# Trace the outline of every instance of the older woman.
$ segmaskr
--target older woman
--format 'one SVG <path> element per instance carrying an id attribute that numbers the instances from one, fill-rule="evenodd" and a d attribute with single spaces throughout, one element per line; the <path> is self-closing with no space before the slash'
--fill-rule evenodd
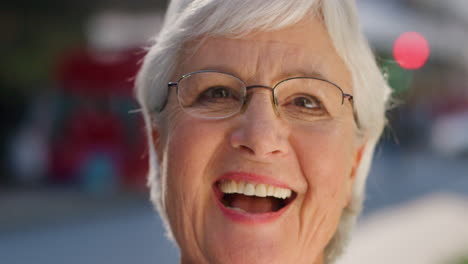
<path id="1" fill-rule="evenodd" d="M 358 27 L 354 2 L 350 0 L 195 0 L 171 1 L 164 26 L 156 42 L 149 50 L 137 79 L 137 96 L 143 110 L 149 141 L 150 165 L 149 182 L 151 197 L 166 225 L 169 235 L 180 247 L 181 263 L 332 263 L 342 251 L 362 204 L 364 188 L 374 148 L 384 126 L 385 105 L 390 92 Z"/>

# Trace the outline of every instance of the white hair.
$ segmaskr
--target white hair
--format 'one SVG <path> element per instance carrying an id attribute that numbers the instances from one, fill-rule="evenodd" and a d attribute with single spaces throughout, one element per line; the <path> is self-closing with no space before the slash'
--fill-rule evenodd
<path id="1" fill-rule="evenodd" d="M 178 62 L 178 57 L 185 43 L 203 36 L 217 36 L 240 37 L 253 31 L 272 31 L 295 24 L 308 15 L 316 15 L 321 18 L 325 26 L 337 52 L 351 73 L 355 110 L 359 125 L 358 137 L 366 143 L 354 185 L 352 199 L 348 207 L 344 209 L 337 230 L 325 250 L 325 263 L 332 263 L 342 252 L 348 240 L 351 230 L 362 207 L 366 180 L 370 167 L 375 147 L 385 125 L 385 111 L 391 92 L 377 65 L 373 54 L 360 29 L 354 0 L 228 0 L 172 0 L 168 9 L 163 27 L 154 44 L 150 47 L 136 80 L 136 92 L 145 120 L 149 142 L 150 169 L 147 183 L 151 189 L 151 198 L 165 224 L 170 238 L 171 234 L 164 206 L 164 179 L 160 177 L 151 129 L 158 116 L 158 110 L 166 99 L 167 93 L 167 84 Z"/>

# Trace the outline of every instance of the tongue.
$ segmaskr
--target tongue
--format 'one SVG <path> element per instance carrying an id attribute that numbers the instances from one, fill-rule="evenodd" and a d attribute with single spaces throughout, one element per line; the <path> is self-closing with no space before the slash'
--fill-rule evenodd
<path id="1" fill-rule="evenodd" d="M 270 212 L 275 211 L 281 208 L 281 203 L 278 199 L 271 197 L 265 197 L 265 198 L 253 196 L 248 196 L 240 194 L 235 194 L 230 196 L 230 207 L 239 208 L 249 213 L 257 214 Z"/>

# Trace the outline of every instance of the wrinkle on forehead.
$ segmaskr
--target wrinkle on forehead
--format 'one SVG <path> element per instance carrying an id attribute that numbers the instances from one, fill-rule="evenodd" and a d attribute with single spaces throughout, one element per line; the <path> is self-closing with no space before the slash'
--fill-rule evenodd
<path id="1" fill-rule="evenodd" d="M 184 73 L 193 71 L 210 69 L 223 71 L 233 74 L 247 82 L 251 80 L 265 79 L 279 81 L 289 77 L 300 75 L 305 75 L 313 77 L 322 77 L 328 79 L 332 79 L 332 75 L 324 62 L 324 57 L 320 54 L 309 54 L 301 47 L 297 45 L 295 46 L 275 41 L 214 38 L 210 38 L 192 56 L 188 55 L 182 67 L 186 69 Z"/>
<path id="2" fill-rule="evenodd" d="M 249 84 L 258 84 L 272 86 L 277 82 L 290 77 L 303 76 L 318 77 L 326 79 L 339 85 L 346 92 L 351 92 L 351 78 L 349 72 L 341 59 L 335 51 L 326 31 L 320 22 L 313 24 L 304 22 L 281 30 L 270 32 L 260 32 L 252 33 L 241 38 L 210 37 L 187 44 L 186 47 L 197 47 L 196 49 L 190 48 L 184 49 L 183 60 L 178 68 L 177 77 L 189 72 L 200 70 L 217 70 L 233 74 Z"/>

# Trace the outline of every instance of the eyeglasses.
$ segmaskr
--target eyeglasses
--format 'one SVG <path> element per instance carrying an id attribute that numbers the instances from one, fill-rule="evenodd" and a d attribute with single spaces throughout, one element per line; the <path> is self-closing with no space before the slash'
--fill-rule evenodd
<path id="1" fill-rule="evenodd" d="M 309 123 L 322 120 L 336 118 L 344 115 L 344 101 L 349 101 L 352 107 L 353 96 L 345 93 L 338 85 L 324 79 L 312 77 L 295 77 L 282 80 L 272 87 L 257 85 L 248 86 L 240 79 L 232 74 L 210 70 L 205 70 L 188 73 L 184 75 L 176 82 L 168 82 L 168 92 L 172 87 L 176 87 L 178 102 L 184 111 L 193 116 L 206 119 L 222 119 L 230 117 L 244 111 L 251 97 L 248 91 L 257 88 L 264 88 L 272 91 L 272 104 L 276 113 L 287 120 L 295 122 L 304 122 Z M 163 111 L 167 103 L 167 98 L 160 110 Z"/>

